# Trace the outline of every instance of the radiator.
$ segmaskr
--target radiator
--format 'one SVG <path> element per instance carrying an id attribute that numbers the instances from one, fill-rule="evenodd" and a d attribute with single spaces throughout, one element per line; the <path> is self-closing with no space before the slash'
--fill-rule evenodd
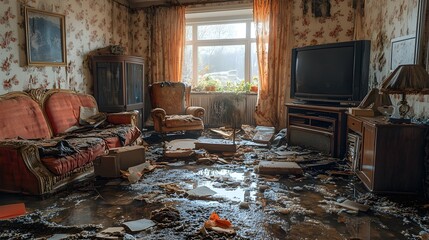
<path id="1" fill-rule="evenodd" d="M 233 124 L 231 120 L 232 116 L 231 110 L 228 106 L 232 104 L 235 110 L 234 112 L 238 118 L 235 118 L 239 124 L 255 125 L 254 114 L 256 103 L 257 98 L 256 94 L 241 94 L 237 95 L 234 93 L 192 93 L 190 98 L 191 106 L 199 106 L 204 107 L 206 111 L 203 120 L 205 125 L 209 127 L 214 127 L 227 126 Z"/>

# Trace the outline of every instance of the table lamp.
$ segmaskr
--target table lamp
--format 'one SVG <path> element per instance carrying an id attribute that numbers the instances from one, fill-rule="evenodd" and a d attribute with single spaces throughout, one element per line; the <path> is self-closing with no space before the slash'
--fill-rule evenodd
<path id="1" fill-rule="evenodd" d="M 382 83 L 381 87 L 381 91 L 390 94 L 401 94 L 402 96 L 399 106 L 398 111 L 399 109 L 400 118 L 395 118 L 391 117 L 388 121 L 395 123 L 409 123 L 412 121 L 405 117 L 411 108 L 408 104 L 406 98 L 406 94 L 429 94 L 429 75 L 427 71 L 420 65 L 414 64 L 409 65 L 399 65 Z"/>

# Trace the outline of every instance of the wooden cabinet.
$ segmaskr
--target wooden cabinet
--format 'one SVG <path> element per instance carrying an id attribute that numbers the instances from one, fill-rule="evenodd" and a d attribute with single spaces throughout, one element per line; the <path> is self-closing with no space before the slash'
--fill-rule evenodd
<path id="1" fill-rule="evenodd" d="M 361 146 L 356 171 L 357 175 L 370 191 L 389 193 L 418 193 L 422 191 L 424 180 L 424 164 L 426 137 L 427 127 L 413 124 L 392 124 L 387 122 L 381 117 L 360 117 L 348 115 L 348 132 L 359 136 Z"/>
<path id="2" fill-rule="evenodd" d="M 101 55 L 91 57 L 92 65 L 92 71 L 94 82 L 94 95 L 97 101 L 100 111 L 107 112 L 116 112 L 136 110 L 139 112 L 138 127 L 142 129 L 144 120 L 144 62 L 142 58 L 134 56 L 110 55 Z"/>
<path id="3" fill-rule="evenodd" d="M 340 158 L 344 157 L 346 144 L 346 113 L 347 108 L 341 107 L 324 106 L 301 104 L 287 103 L 287 126 L 288 132 L 287 136 L 289 145 L 299 145 L 312 148 L 329 154 L 332 156 Z"/>

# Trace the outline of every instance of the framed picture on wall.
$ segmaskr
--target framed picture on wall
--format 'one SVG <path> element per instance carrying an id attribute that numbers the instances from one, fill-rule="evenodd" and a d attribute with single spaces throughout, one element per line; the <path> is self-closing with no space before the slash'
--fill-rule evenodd
<path id="1" fill-rule="evenodd" d="M 406 36 L 395 38 L 391 40 L 391 54 L 390 69 L 391 71 L 395 70 L 397 66 L 405 64 L 414 64 L 416 55 L 415 53 L 416 45 L 416 39 L 415 35 L 410 35 Z"/>
<path id="2" fill-rule="evenodd" d="M 31 8 L 25 8 L 25 20 L 26 40 L 27 64 L 31 66 L 65 66 L 67 62 L 66 57 L 65 19 L 65 15 L 59 14 L 38 10 Z"/>

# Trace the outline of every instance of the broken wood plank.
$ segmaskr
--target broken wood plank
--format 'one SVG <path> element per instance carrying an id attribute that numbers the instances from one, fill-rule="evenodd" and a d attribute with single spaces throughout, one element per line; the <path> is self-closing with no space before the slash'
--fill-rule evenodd
<path id="1" fill-rule="evenodd" d="M 236 152 L 237 148 L 237 147 L 233 142 L 229 140 L 215 139 L 203 139 L 196 142 L 195 143 L 195 147 L 196 149 L 200 149 L 202 148 L 208 151 L 209 152 Z"/>

